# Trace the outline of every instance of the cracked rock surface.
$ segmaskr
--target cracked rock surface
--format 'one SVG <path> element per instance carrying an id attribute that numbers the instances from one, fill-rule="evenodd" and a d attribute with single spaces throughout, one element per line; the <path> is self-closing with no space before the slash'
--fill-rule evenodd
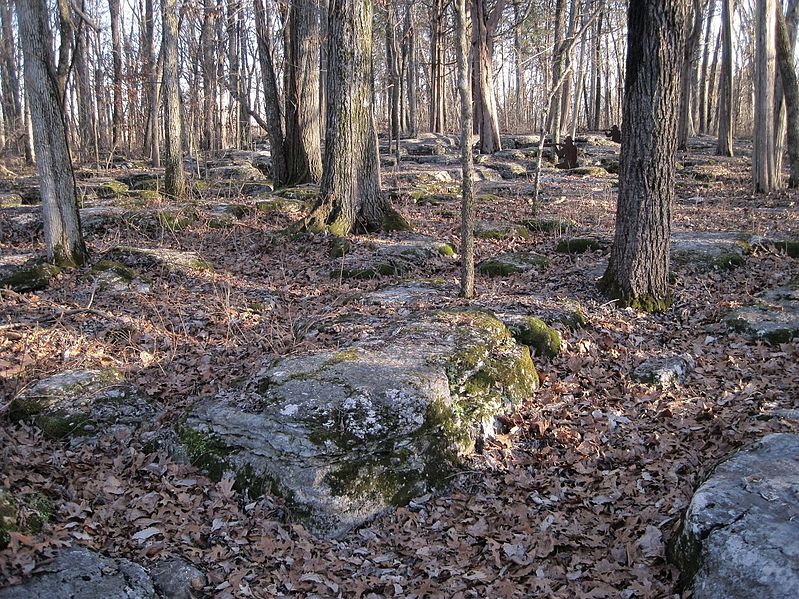
<path id="1" fill-rule="evenodd" d="M 694 599 L 793 599 L 799 596 L 799 435 L 783 433 L 769 435 L 737 452 L 717 465 L 708 478 L 695 493 L 685 516 L 680 532 L 671 546 L 671 558 L 681 568 L 683 585 L 692 590 Z"/>

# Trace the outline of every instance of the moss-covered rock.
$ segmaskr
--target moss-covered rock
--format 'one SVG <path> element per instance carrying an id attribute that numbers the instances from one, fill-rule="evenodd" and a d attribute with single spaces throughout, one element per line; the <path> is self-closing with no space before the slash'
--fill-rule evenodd
<path id="1" fill-rule="evenodd" d="M 163 266 L 175 270 L 191 270 L 210 271 L 214 270 L 213 265 L 195 252 L 175 250 L 164 248 L 144 248 L 129 246 L 117 246 L 105 252 L 104 259 L 119 262 L 128 267 L 136 269 L 140 267 L 144 269 Z"/>
<path id="2" fill-rule="evenodd" d="M 309 204 L 303 200 L 295 199 L 286 199 L 278 197 L 271 197 L 256 201 L 255 205 L 255 209 L 259 212 L 267 214 L 274 213 L 285 213 L 294 216 L 298 216 L 306 213 L 309 209 Z"/>
<path id="3" fill-rule="evenodd" d="M 534 351 L 535 356 L 542 356 L 548 358 L 552 358 L 560 354 L 562 341 L 559 331 L 551 327 L 539 318 L 531 316 L 516 316 L 509 315 L 503 316 L 503 320 L 518 343 L 528 346 Z"/>
<path id="4" fill-rule="evenodd" d="M 455 255 L 455 249 L 448 243 L 440 242 L 425 236 L 413 235 L 383 243 L 369 243 L 348 263 L 352 265 L 331 269 L 331 277 L 338 278 L 372 279 L 382 276 L 394 276 L 407 274 L 415 268 L 423 266 L 436 259 L 452 259 Z"/>
<path id="5" fill-rule="evenodd" d="M 559 253 L 570 254 L 580 254 L 590 252 L 605 250 L 609 245 L 607 241 L 595 238 L 587 237 L 577 237 L 573 238 L 566 238 L 559 240 L 556 246 L 555 251 Z"/>
<path id="6" fill-rule="evenodd" d="M 568 231 L 577 226 L 576 222 L 570 219 L 561 218 L 545 219 L 535 218 L 525 220 L 520 223 L 530 231 L 552 233 L 562 233 Z"/>
<path id="7" fill-rule="evenodd" d="M 161 202 L 163 198 L 160 192 L 155 190 L 148 190 L 140 190 L 128 191 L 124 196 L 128 198 L 141 201 L 143 205 L 154 204 Z"/>
<path id="8" fill-rule="evenodd" d="M 227 391 L 199 402 L 189 413 L 178 431 L 195 460 L 217 478 L 227 471 L 233 472 L 241 489 L 256 497 L 267 489 L 284 497 L 297 519 L 322 536 L 338 536 L 391 505 L 404 505 L 414 496 L 444 485 L 464 454 L 473 450 L 477 438 L 492 434 L 495 415 L 516 410 L 538 386 L 537 374 L 527 348 L 516 344 L 505 326 L 490 314 L 473 311 L 430 312 L 406 323 L 398 332 L 395 325 L 376 335 L 370 345 L 283 359 L 265 369 L 246 387 L 254 391 Z"/>
<path id="9" fill-rule="evenodd" d="M 190 208 L 184 208 L 180 209 L 168 209 L 157 212 L 157 219 L 160 226 L 170 231 L 180 231 L 187 228 L 199 220 L 199 214 L 194 210 Z"/>
<path id="10" fill-rule="evenodd" d="M 45 496 L 39 493 L 29 493 L 22 495 L 14 495 L 8 491 L 0 488 L 0 551 L 6 548 L 10 540 L 9 533 L 14 532 L 25 534 L 38 534 L 46 523 L 51 520 L 53 512 L 52 502 Z"/>
<path id="11" fill-rule="evenodd" d="M 154 411 L 135 391 L 132 387 L 124 382 L 124 378 L 119 371 L 109 369 L 105 370 L 71 370 L 43 379 L 14 399 L 9 405 L 9 417 L 15 421 L 33 421 L 47 437 L 57 439 L 85 436 L 95 434 L 101 429 L 116 424 L 134 426 L 151 415 Z"/>
<path id="12" fill-rule="evenodd" d="M 795 282 L 791 285 L 771 290 L 765 293 L 757 303 L 734 310 L 724 319 L 731 328 L 747 335 L 754 340 L 761 340 L 772 344 L 785 343 L 799 337 L 799 285 Z"/>
<path id="13" fill-rule="evenodd" d="M 499 240 L 515 238 L 519 238 L 526 239 L 529 235 L 529 230 L 523 225 L 512 223 L 489 221 L 478 221 L 474 227 L 474 236 L 481 239 L 492 239 Z"/>
<path id="14" fill-rule="evenodd" d="M 673 233 L 671 240 L 671 253 L 673 263 L 679 267 L 690 267 L 702 270 L 727 270 L 742 265 L 745 261 L 745 256 L 751 252 L 751 245 L 748 240 L 748 236 L 742 233 L 709 231 L 686 231 Z"/>
<path id="15" fill-rule="evenodd" d="M 128 191 L 128 185 L 116 180 L 112 180 L 103 183 L 98 186 L 95 191 L 98 198 L 105 199 L 113 199 L 124 196 Z"/>
<path id="16" fill-rule="evenodd" d="M 494 257 L 481 261 L 477 266 L 477 271 L 487 276 L 506 276 L 517 273 L 524 272 L 534 269 L 541 269 L 545 268 L 549 265 L 549 261 L 546 257 L 529 252 L 506 252 L 498 254 Z"/>
<path id="17" fill-rule="evenodd" d="M 52 278 L 62 271 L 58 266 L 44 262 L 33 260 L 17 267 L 0 269 L 0 288 L 9 288 L 20 293 L 40 290 L 46 288 L 49 284 Z"/>

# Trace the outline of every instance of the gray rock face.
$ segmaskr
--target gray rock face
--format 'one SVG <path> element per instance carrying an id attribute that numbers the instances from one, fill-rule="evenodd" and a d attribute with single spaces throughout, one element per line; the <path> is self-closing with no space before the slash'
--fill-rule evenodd
<path id="1" fill-rule="evenodd" d="M 260 170 L 251 164 L 247 163 L 245 164 L 233 164 L 222 166 L 208 167 L 206 175 L 212 179 L 219 179 L 237 181 L 257 181 L 262 179 L 264 175 Z"/>
<path id="2" fill-rule="evenodd" d="M 671 557 L 682 570 L 683 582 L 689 584 L 695 599 L 794 599 L 799 596 L 799 434 L 771 434 L 722 461 L 696 492 L 687 511 L 681 530 L 671 548 Z"/>
<path id="3" fill-rule="evenodd" d="M 28 252 L 14 253 L 0 252 L 0 288 L 7 287 L 18 292 L 36 291 L 47 287 L 54 276 L 60 272 L 60 268 L 45 262 L 43 257 Z"/>
<path id="4" fill-rule="evenodd" d="M 772 343 L 784 343 L 799 336 L 799 283 L 794 285 L 772 290 L 764 294 L 757 304 L 741 308 L 734 311 L 726 318 L 727 323 L 735 329 L 745 333 L 755 340 L 762 340 Z"/>
<path id="5" fill-rule="evenodd" d="M 547 267 L 549 263 L 548 259 L 543 256 L 529 252 L 503 252 L 491 258 L 481 261 L 477 266 L 478 272 L 488 276 L 505 276 L 517 273 L 526 272 L 535 269 L 542 269 Z"/>
<path id="6" fill-rule="evenodd" d="M 134 427 L 153 414 L 151 406 L 136 394 L 134 389 L 126 383 L 120 371 L 109 370 L 76 370 L 66 371 L 42 380 L 13 400 L 9 406 L 9 416 L 15 420 L 33 420 L 47 436 L 54 438 L 80 437 L 94 434 L 110 426 Z"/>
<path id="7" fill-rule="evenodd" d="M 690 231 L 686 232 L 676 232 L 671 235 L 671 253 L 676 263 L 702 263 L 712 265 L 725 256 L 736 256 L 741 257 L 745 254 L 748 247 L 748 243 L 742 234 L 725 232 L 699 232 Z"/>
<path id="8" fill-rule="evenodd" d="M 355 252 L 347 257 L 345 264 L 331 271 L 331 276 L 337 277 L 365 279 L 377 277 L 383 275 L 401 275 L 411 270 L 415 267 L 422 266 L 437 258 L 451 258 L 456 253 L 450 245 L 425 236 L 414 235 L 401 239 L 396 239 L 386 243 L 372 245 L 368 244 L 368 252 Z M 352 267 L 345 266 L 348 264 L 358 264 Z"/>
<path id="9" fill-rule="evenodd" d="M 192 599 L 198 596 L 195 591 L 205 586 L 207 580 L 205 574 L 183 558 L 170 558 L 159 561 L 151 570 L 151 575 L 156 591 L 163 597 L 170 599 Z"/>
<path id="10" fill-rule="evenodd" d="M 434 305 L 440 301 L 441 296 L 448 293 L 452 296 L 457 295 L 457 289 L 448 289 L 445 284 L 429 280 L 419 280 L 415 281 L 408 281 L 394 285 L 389 285 L 373 291 L 361 294 L 358 299 L 363 303 L 384 306 L 409 306 Z"/>
<path id="11" fill-rule="evenodd" d="M 237 481 L 257 496 L 266 485 L 286 499 L 296 518 L 319 536 L 337 537 L 390 506 L 406 504 L 413 497 L 444 484 L 462 455 L 472 451 L 478 437 L 492 434 L 495 415 L 515 410 L 538 387 L 538 378 L 527 348 L 516 344 L 503 324 L 485 312 L 433 312 L 384 332 L 380 340 L 345 350 L 284 359 L 258 376 L 249 392 L 229 391 L 201 401 L 189 413 L 180 433 L 193 458 L 218 477 L 227 469 L 237 474 Z"/>
<path id="12" fill-rule="evenodd" d="M 209 270 L 213 267 L 195 252 L 175 250 L 167 248 L 143 248 L 127 246 L 117 246 L 105 253 L 105 259 L 118 261 L 131 268 L 138 267 L 149 268 L 164 266 L 176 270 Z"/>
<path id="13" fill-rule="evenodd" d="M 679 385 L 683 383 L 687 374 L 693 370 L 696 366 L 694 358 L 688 354 L 683 354 L 677 356 L 654 358 L 644 362 L 634 369 L 631 376 L 635 380 L 662 388 Z"/>
<path id="14" fill-rule="evenodd" d="M 17 586 L 0 589 L 0 599 L 153 599 L 157 597 L 150 579 L 143 567 L 127 560 L 107 558 L 84 548 L 73 548 L 61 551 L 52 563 L 44 567 L 42 573 Z"/>

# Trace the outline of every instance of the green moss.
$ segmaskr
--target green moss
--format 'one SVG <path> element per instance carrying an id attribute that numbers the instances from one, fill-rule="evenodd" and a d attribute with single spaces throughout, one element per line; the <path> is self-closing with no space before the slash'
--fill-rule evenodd
<path id="1" fill-rule="evenodd" d="M 326 229 L 329 233 L 331 235 L 335 237 L 345 237 L 350 232 L 349 229 L 350 228 L 347 223 L 343 216 L 339 216 L 331 223 L 327 225 Z"/>
<path id="2" fill-rule="evenodd" d="M 96 193 L 99 198 L 104 199 L 113 199 L 125 195 L 129 188 L 127 185 L 119 181 L 109 181 L 102 184 L 96 188 Z"/>
<path id="3" fill-rule="evenodd" d="M 412 231 L 413 227 L 407 219 L 398 211 L 391 206 L 384 211 L 383 215 L 382 230 L 387 232 L 396 231 Z"/>
<path id="4" fill-rule="evenodd" d="M 399 261 L 397 262 L 383 262 L 368 267 L 349 269 L 333 269 L 329 275 L 333 278 L 356 279 L 363 280 L 376 278 L 382 276 L 394 276 L 403 274 L 411 267 L 408 263 Z"/>
<path id="5" fill-rule="evenodd" d="M 50 280 L 60 272 L 62 269 L 55 265 L 47 263 L 39 263 L 26 266 L 8 276 L 0 278 L 0 288 L 7 287 L 15 291 L 20 292 L 36 291 L 46 288 L 49 284 Z"/>
<path id="6" fill-rule="evenodd" d="M 98 274 L 102 272 L 113 272 L 123 279 L 125 282 L 129 283 L 135 279 L 136 275 L 135 271 L 120 262 L 112 260 L 104 259 L 96 263 L 92 268 L 90 272 L 94 274 Z"/>
<path id="7" fill-rule="evenodd" d="M 593 238 L 571 238 L 569 239 L 561 239 L 556 246 L 555 251 L 559 253 L 572 254 L 579 254 L 604 249 L 605 245 L 600 240 Z"/>
<path id="8" fill-rule="evenodd" d="M 23 198 L 18 194 L 0 195 L 0 207 L 17 207 L 23 205 Z"/>
<path id="9" fill-rule="evenodd" d="M 207 190 L 211 187 L 210 186 L 208 182 L 203 180 L 197 180 L 193 182 L 193 187 L 195 191 L 200 192 Z"/>
<path id="10" fill-rule="evenodd" d="M 494 194 L 481 194 L 477 196 L 477 201 L 481 202 L 492 203 L 496 203 L 500 202 L 501 198 Z"/>
<path id="11" fill-rule="evenodd" d="M 4 550 L 10 541 L 9 532 L 15 532 L 18 530 L 17 523 L 17 504 L 11 494 L 0 488 L 0 551 Z"/>
<path id="12" fill-rule="evenodd" d="M 583 328 L 588 325 L 588 319 L 586 314 L 582 307 L 578 305 L 573 309 L 566 312 L 559 317 L 559 321 L 570 329 L 575 330 Z"/>
<path id="13" fill-rule="evenodd" d="M 160 193 L 156 190 L 143 189 L 126 192 L 125 197 L 136 200 L 141 200 L 145 205 L 151 203 L 158 203 L 163 199 Z"/>
<path id="14" fill-rule="evenodd" d="M 185 447 L 192 464 L 207 471 L 210 479 L 220 481 L 226 471 L 231 470 L 228 460 L 232 450 L 227 446 L 216 436 L 212 434 L 204 434 L 180 424 L 176 429 L 178 437 Z"/>
<path id="15" fill-rule="evenodd" d="M 442 243 L 437 246 L 437 250 L 440 255 L 447 257 L 454 257 L 456 254 L 454 247 L 448 243 Z"/>
<path id="16" fill-rule="evenodd" d="M 558 331 L 550 327 L 543 321 L 534 317 L 526 317 L 523 323 L 511 325 L 509 328 L 516 341 L 530 347 L 535 350 L 535 355 L 550 358 L 554 357 L 560 353 L 561 347 L 561 336 Z"/>
<path id="17" fill-rule="evenodd" d="M 199 220 L 199 216 L 196 211 L 189 209 L 184 209 L 177 211 L 159 211 L 157 214 L 158 222 L 162 227 L 171 231 L 180 231 L 185 229 Z"/>
<path id="18" fill-rule="evenodd" d="M 60 440 L 66 439 L 81 433 L 87 428 L 92 428 L 97 424 L 87 416 L 82 414 L 70 414 L 62 410 L 44 412 L 47 406 L 46 399 L 35 397 L 17 397 L 10 403 L 8 413 L 9 419 L 13 421 L 33 421 L 37 427 L 41 429 L 46 438 Z"/>
<path id="19" fill-rule="evenodd" d="M 215 269 L 213 265 L 209 262 L 203 259 L 198 258 L 189 260 L 188 267 L 194 270 L 204 271 L 209 272 L 213 272 Z"/>
<path id="20" fill-rule="evenodd" d="M 649 294 L 643 294 L 639 296 L 633 296 L 625 292 L 609 279 L 606 274 L 599 280 L 597 284 L 600 290 L 610 298 L 616 300 L 616 306 L 622 308 L 629 307 L 639 311 L 650 313 L 655 313 L 664 312 L 671 307 L 673 298 L 670 294 L 662 298 L 655 297 Z"/>
<path id="21" fill-rule="evenodd" d="M 358 360 L 360 355 L 358 349 L 353 347 L 354 348 L 349 348 L 336 352 L 325 362 L 324 367 L 330 366 L 344 362 L 353 362 Z"/>
<path id="22" fill-rule="evenodd" d="M 732 252 L 726 252 L 716 257 L 713 262 L 715 268 L 722 271 L 731 270 L 745 264 L 745 259 L 742 255 Z"/>
<path id="23" fill-rule="evenodd" d="M 549 265 L 549 261 L 546 257 L 537 255 L 527 252 L 518 252 L 505 255 L 501 254 L 494 258 L 485 260 L 479 263 L 477 267 L 478 272 L 487 276 L 506 276 L 527 271 L 533 268 L 545 268 Z"/>

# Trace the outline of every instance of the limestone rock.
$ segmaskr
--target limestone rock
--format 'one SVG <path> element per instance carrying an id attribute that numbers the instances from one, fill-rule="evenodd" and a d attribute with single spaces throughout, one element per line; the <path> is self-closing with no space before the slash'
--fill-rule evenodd
<path id="1" fill-rule="evenodd" d="M 682 571 L 682 583 L 692 589 L 694 599 L 792 599 L 799 596 L 799 434 L 771 434 L 732 455 L 717 465 L 705 482 L 697 490 L 685 515 L 681 530 L 670 548 L 670 556 Z"/>
<path id="2" fill-rule="evenodd" d="M 0 288 L 6 287 L 18 292 L 38 291 L 47 287 L 51 279 L 60 272 L 60 268 L 54 265 L 45 262 L 43 258 L 29 253 L 6 253 L 0 252 Z"/>
<path id="3" fill-rule="evenodd" d="M 175 250 L 167 248 L 141 248 L 129 246 L 117 246 L 104 254 L 105 259 L 121 262 L 126 266 L 133 268 L 139 267 L 152 268 L 163 266 L 175 270 L 212 270 L 213 266 L 201 257 L 196 252 Z"/>
<path id="4" fill-rule="evenodd" d="M 98 198 L 105 199 L 114 199 L 123 196 L 128 190 L 128 186 L 117 180 L 112 180 L 100 184 L 95 191 Z"/>
<path id="5" fill-rule="evenodd" d="M 425 236 L 417 235 L 412 235 L 402 238 L 394 239 L 387 243 L 373 244 L 368 244 L 368 253 L 360 252 L 360 257 L 352 262 L 358 262 L 355 266 L 334 268 L 331 272 L 331 277 L 337 277 L 363 279 L 375 278 L 381 276 L 402 275 L 417 267 L 425 265 L 437 258 L 452 258 L 455 254 L 454 248 L 450 245 Z"/>
<path id="6" fill-rule="evenodd" d="M 524 226 L 513 223 L 490 221 L 478 221 L 474 227 L 474 234 L 477 238 L 486 239 L 507 239 L 516 237 L 525 238 L 529 236 L 529 230 Z"/>
<path id="7" fill-rule="evenodd" d="M 705 267 L 714 267 L 725 269 L 743 263 L 745 254 L 749 252 L 750 246 L 745 235 L 739 233 L 689 231 L 672 233 L 671 244 L 671 250 L 673 261 L 677 264 L 692 264 Z"/>
<path id="8" fill-rule="evenodd" d="M 257 497 L 265 487 L 283 496 L 298 519 L 319 536 L 337 537 L 388 507 L 405 504 L 412 498 L 444 484 L 464 454 L 471 452 L 478 438 L 492 434 L 495 415 L 513 411 L 538 387 L 538 378 L 527 348 L 516 344 L 503 324 L 487 313 L 473 311 L 432 312 L 386 330 L 380 339 L 340 351 L 287 358 L 263 370 L 247 391 L 228 391 L 200 401 L 190 412 L 179 432 L 194 460 L 218 478 L 226 469 L 235 472 L 238 484 Z"/>
<path id="9" fill-rule="evenodd" d="M 108 558 L 84 548 L 70 548 L 60 552 L 51 563 L 42 567 L 40 572 L 20 585 L 0 589 L 0 599 L 40 599 L 69 598 L 92 599 L 153 599 L 157 597 L 150 578 L 142 567 L 128 560 Z"/>
<path id="10" fill-rule="evenodd" d="M 574 237 L 572 238 L 562 238 L 556 245 L 555 251 L 559 253 L 572 254 L 579 254 L 603 250 L 609 248 L 609 241 L 591 237 Z"/>
<path id="11" fill-rule="evenodd" d="M 503 252 L 491 258 L 481 261 L 477 266 L 478 272 L 488 276 L 505 276 L 516 273 L 525 272 L 534 269 L 541 269 L 547 267 L 549 263 L 548 259 L 543 256 L 529 252 Z"/>
<path id="12" fill-rule="evenodd" d="M 9 406 L 9 417 L 13 420 L 32 420 L 50 438 L 65 438 L 89 436 L 111 426 L 135 427 L 144 420 L 153 415 L 153 409 L 127 384 L 119 371 L 109 370 L 70 370 L 43 379 L 12 400 Z"/>
<path id="13" fill-rule="evenodd" d="M 263 178 L 264 174 L 250 163 L 245 163 L 241 164 L 233 164 L 221 166 L 208 167 L 206 174 L 208 178 L 213 179 L 229 180 L 234 181 L 257 181 Z"/>
<path id="14" fill-rule="evenodd" d="M 562 339 L 560 333 L 539 318 L 533 316 L 504 314 L 499 316 L 506 325 L 518 343 L 526 345 L 532 349 L 536 357 L 541 356 L 548 358 L 553 358 L 561 352 Z"/>
<path id="15" fill-rule="evenodd" d="M 631 376 L 635 380 L 662 388 L 681 385 L 687 376 L 696 366 L 694 358 L 688 354 L 676 355 L 678 356 L 654 358 L 644 362 L 634 369 Z"/>
<path id="16" fill-rule="evenodd" d="M 170 599 L 192 599 L 200 595 L 195 592 L 205 586 L 207 580 L 205 574 L 188 561 L 178 557 L 159 560 L 151 570 L 151 576 L 156 591 L 163 597 Z"/>
<path id="17" fill-rule="evenodd" d="M 799 336 L 799 283 L 795 283 L 791 286 L 774 289 L 765 293 L 758 303 L 735 310 L 727 316 L 726 321 L 732 328 L 745 333 L 755 340 L 762 340 L 772 343 L 785 343 Z"/>
<path id="18" fill-rule="evenodd" d="M 375 290 L 361 294 L 358 299 L 365 304 L 384 306 L 413 306 L 434 305 L 440 302 L 442 297 L 448 293 L 452 296 L 457 295 L 457 289 L 448 289 L 444 283 L 431 280 L 410 280 L 397 284 L 385 286 Z"/>

